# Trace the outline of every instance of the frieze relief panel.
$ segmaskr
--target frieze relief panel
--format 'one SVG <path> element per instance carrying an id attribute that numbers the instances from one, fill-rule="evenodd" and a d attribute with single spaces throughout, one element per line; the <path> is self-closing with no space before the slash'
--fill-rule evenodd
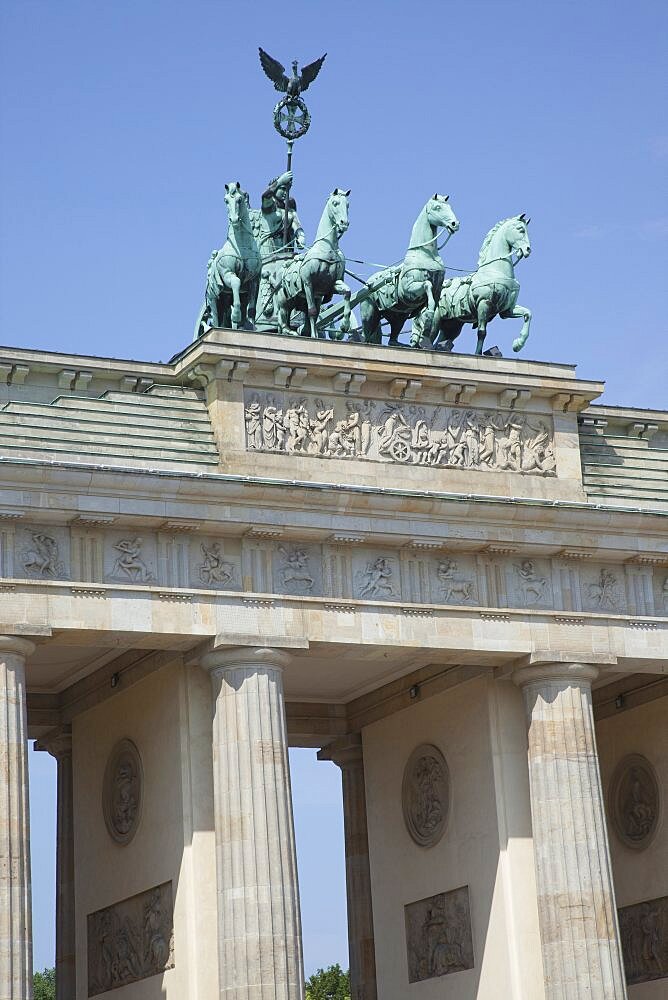
<path id="1" fill-rule="evenodd" d="M 382 547 L 367 544 L 360 535 L 342 534 L 322 543 L 284 538 L 282 529 L 254 528 L 241 537 L 215 536 L 194 531 L 154 531 L 97 527 L 92 528 L 14 524 L 0 524 L 0 579 L 120 585 L 162 589 L 203 590 L 400 603 L 558 611 L 607 615 L 668 616 L 668 567 L 663 564 L 600 564 L 562 554 L 549 559 L 525 555 L 515 546 L 489 545 L 476 553 L 449 549 L 434 542 Z"/>
<path id="2" fill-rule="evenodd" d="M 173 894 L 171 881 L 88 915 L 87 921 L 88 961 L 88 996 L 93 997 L 165 972 L 174 967 L 173 914 Z"/>
<path id="3" fill-rule="evenodd" d="M 497 410 L 333 397 L 322 398 L 287 393 L 245 390 L 246 450 L 320 457 L 455 468 L 483 471 L 506 471 L 544 476 L 557 475 L 552 419 L 542 415 Z"/>
<path id="4" fill-rule="evenodd" d="M 414 983 L 460 971 L 474 968 L 474 958 L 468 885 L 457 889 L 420 900 L 405 906 L 405 918 L 409 983 Z"/>

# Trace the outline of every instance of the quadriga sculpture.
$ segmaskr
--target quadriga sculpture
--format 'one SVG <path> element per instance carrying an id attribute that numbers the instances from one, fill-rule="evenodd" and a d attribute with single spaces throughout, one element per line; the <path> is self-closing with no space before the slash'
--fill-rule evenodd
<path id="1" fill-rule="evenodd" d="M 409 246 L 401 267 L 387 268 L 369 278 L 369 284 L 381 281 L 386 275 L 390 279 L 361 302 L 362 338 L 367 343 L 382 343 L 381 319 L 388 320 L 390 327 L 389 343 L 395 343 L 407 319 L 416 316 L 422 309 L 425 333 L 431 329 L 431 320 L 440 292 L 444 275 L 444 265 L 438 251 L 437 236 L 439 228 L 445 227 L 451 235 L 459 229 L 459 223 L 448 201 L 448 197 L 436 194 L 425 204 L 413 227 Z M 389 274 L 391 270 L 396 270 L 396 277 Z"/>
<path id="2" fill-rule="evenodd" d="M 413 323 L 412 346 L 425 346 L 423 338 L 434 347 L 451 352 L 455 340 L 467 322 L 478 329 L 476 354 L 482 354 L 488 322 L 497 315 L 503 318 L 522 318 L 524 321 L 520 336 L 513 341 L 513 351 L 520 351 L 528 338 L 532 311 L 516 303 L 520 287 L 514 276 L 513 253 L 519 258 L 528 257 L 531 251 L 528 229 L 529 219 L 523 214 L 499 221 L 487 234 L 480 250 L 477 270 L 469 275 L 449 279 L 444 282 L 439 301 L 432 320 L 427 309 Z"/>
<path id="3" fill-rule="evenodd" d="M 349 198 L 350 192 L 335 188 L 328 198 L 319 224 L 313 245 L 304 254 L 289 262 L 283 272 L 281 282 L 276 292 L 275 305 L 278 316 L 279 334 L 295 334 L 290 327 L 290 313 L 294 310 L 307 313 L 306 328 L 311 337 L 317 337 L 316 325 L 322 303 L 330 301 L 334 293 L 344 295 L 344 311 L 340 328 L 344 333 L 350 329 L 350 305 L 351 289 L 342 281 L 346 263 L 344 254 L 339 248 L 339 240 L 349 227 Z"/>
<path id="4" fill-rule="evenodd" d="M 222 248 L 212 254 L 208 262 L 205 301 L 199 316 L 195 331 L 195 337 L 203 335 L 205 325 L 238 329 L 247 326 L 254 327 L 261 262 L 260 251 L 251 226 L 248 196 L 237 181 L 225 185 L 225 202 L 227 207 L 229 223 L 227 238 Z"/>

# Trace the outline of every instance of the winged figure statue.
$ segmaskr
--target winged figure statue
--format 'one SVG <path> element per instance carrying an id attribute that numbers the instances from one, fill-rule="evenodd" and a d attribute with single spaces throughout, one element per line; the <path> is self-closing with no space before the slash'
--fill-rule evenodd
<path id="1" fill-rule="evenodd" d="M 296 100 L 302 92 L 306 91 L 311 83 L 316 79 L 326 57 L 326 53 L 318 59 L 304 67 L 299 74 L 298 69 L 298 63 L 295 59 L 292 63 L 292 76 L 288 77 L 284 66 L 260 47 L 259 54 L 261 65 L 266 75 L 274 84 L 276 90 L 286 94 L 288 99 Z"/>

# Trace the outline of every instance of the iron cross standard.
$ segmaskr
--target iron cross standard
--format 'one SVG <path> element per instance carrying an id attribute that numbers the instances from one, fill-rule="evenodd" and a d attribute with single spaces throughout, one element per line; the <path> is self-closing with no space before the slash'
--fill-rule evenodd
<path id="1" fill-rule="evenodd" d="M 306 134 L 310 126 L 310 115 L 307 107 L 301 96 L 318 75 L 326 57 L 326 53 L 318 59 L 304 67 L 299 74 L 297 60 L 292 61 L 292 77 L 288 76 L 283 65 L 259 47 L 259 57 L 262 68 L 267 76 L 274 84 L 275 89 L 286 95 L 275 105 L 273 118 L 275 129 L 287 142 L 287 171 L 292 170 L 292 153 L 294 141 Z M 288 243 L 289 217 L 289 196 L 286 200 L 284 220 L 284 245 Z"/>

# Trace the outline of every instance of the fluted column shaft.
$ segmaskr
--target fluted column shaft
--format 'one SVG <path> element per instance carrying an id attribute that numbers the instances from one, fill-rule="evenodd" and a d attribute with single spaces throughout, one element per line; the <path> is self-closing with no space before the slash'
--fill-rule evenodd
<path id="1" fill-rule="evenodd" d="M 627 996 L 622 962 L 611 865 L 593 717 L 591 685 L 599 670 L 588 664 L 558 662 L 525 667 L 516 672 L 514 679 L 523 689 L 528 726 L 529 747 L 528 752 L 533 836 L 537 882 L 539 918 L 545 977 L 546 1000 L 620 1000 Z"/>
<path id="2" fill-rule="evenodd" d="M 202 664 L 211 671 L 214 689 L 213 754 L 217 873 L 220 1000 L 304 1000 L 304 985 L 298 884 L 282 673 L 290 658 L 279 650 L 246 648 L 208 653 Z"/>
<path id="3" fill-rule="evenodd" d="M 351 1000 L 377 1000 L 375 953 L 365 783 L 362 742 L 359 733 L 326 746 L 317 756 L 322 760 L 331 760 L 341 768 L 344 817 L 349 952 Z"/>
<path id="4" fill-rule="evenodd" d="M 31 883 L 29 837 L 29 802 L 25 665 L 26 658 L 34 649 L 34 645 L 26 640 L 10 636 L 0 636 L 0 999 L 5 1000 L 32 1000 L 32 948 Z"/>
<path id="5" fill-rule="evenodd" d="M 50 733 L 38 742 L 38 748 L 48 751 L 57 760 L 57 839 L 56 862 L 56 1000 L 73 1000 L 76 994 L 74 853 L 72 744 L 71 729 L 67 727 Z"/>

